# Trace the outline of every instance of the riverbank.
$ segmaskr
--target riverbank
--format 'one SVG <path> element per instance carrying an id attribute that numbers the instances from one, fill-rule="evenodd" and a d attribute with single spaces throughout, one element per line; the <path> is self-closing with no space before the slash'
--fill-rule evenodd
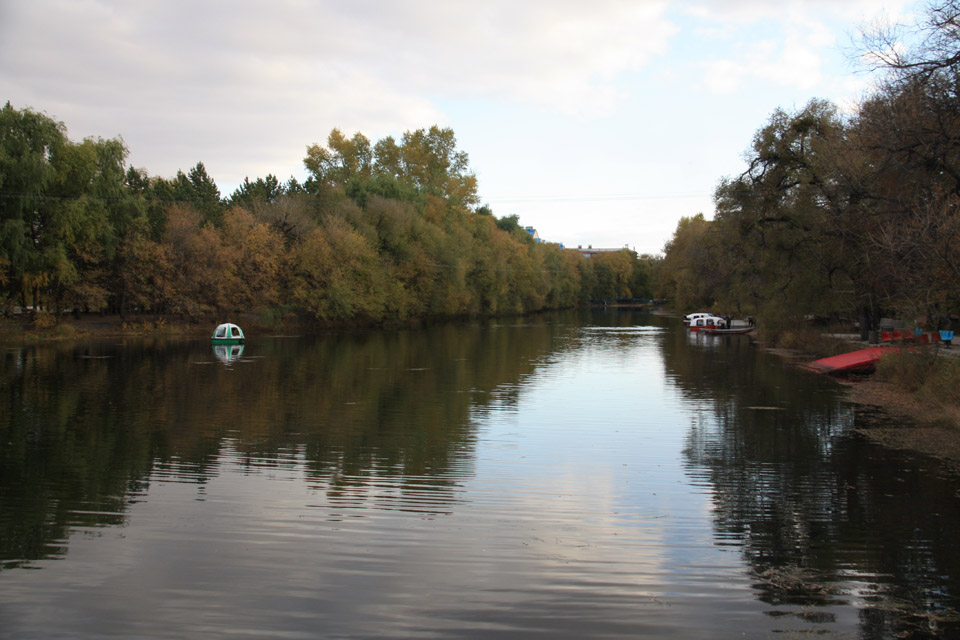
<path id="1" fill-rule="evenodd" d="M 115 315 L 91 313 L 77 316 L 66 314 L 58 318 L 51 314 L 36 316 L 11 316 L 0 318 L 0 342 L 34 342 L 61 341 L 91 338 L 146 336 L 158 336 L 194 338 L 209 337 L 216 326 L 223 322 L 232 322 L 241 326 L 246 335 L 277 333 L 304 333 L 333 330 L 338 331 L 360 330 L 391 325 L 369 321 L 350 321 L 322 323 L 318 321 L 306 321 L 291 312 L 282 317 L 267 317 L 251 312 L 234 312 L 228 314 L 203 316 L 192 318 L 179 315 L 130 314 L 125 318 Z M 427 321 L 419 319 L 410 319 L 395 326 L 420 326 Z"/>
<path id="2" fill-rule="evenodd" d="M 942 460 L 955 470 L 960 472 L 960 429 L 957 425 L 960 409 L 936 405 L 922 400 L 916 394 L 905 391 L 893 383 L 871 378 L 854 380 L 839 380 L 846 388 L 845 398 L 858 406 L 879 408 L 884 415 L 871 426 L 858 426 L 856 431 L 873 441 L 891 448 L 914 451 Z"/>
<path id="3" fill-rule="evenodd" d="M 878 409 L 876 418 L 856 427 L 856 432 L 876 443 L 890 448 L 916 452 L 939 459 L 955 471 L 960 472 L 960 408 L 928 399 L 930 394 L 922 394 L 894 381 L 882 379 L 881 375 L 872 374 L 835 378 L 844 387 L 846 400 L 865 409 Z M 834 341 L 834 354 L 870 346 L 858 340 L 858 335 L 819 335 L 816 341 L 818 353 L 811 354 L 802 349 L 767 347 L 767 350 L 798 366 L 823 356 L 823 340 Z M 937 357 L 956 359 L 960 357 L 960 349 L 938 348 Z"/>
<path id="4" fill-rule="evenodd" d="M 219 322 L 212 318 L 193 321 L 176 316 L 131 315 L 125 318 L 116 315 L 82 314 L 78 317 L 67 315 L 58 319 L 51 315 L 35 319 L 28 317 L 12 317 L 0 318 L 0 340 L 7 342 L 38 342 L 71 340 L 102 337 L 149 336 L 172 336 L 195 337 L 209 336 L 212 330 Z M 245 330 L 262 328 L 254 315 L 235 314 L 229 319 L 243 326 Z"/>

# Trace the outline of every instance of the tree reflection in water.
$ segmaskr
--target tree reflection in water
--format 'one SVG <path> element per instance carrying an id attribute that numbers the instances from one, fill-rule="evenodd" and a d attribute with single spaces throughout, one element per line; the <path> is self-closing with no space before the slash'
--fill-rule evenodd
<path id="1" fill-rule="evenodd" d="M 657 430 L 681 428 L 685 435 L 681 479 L 705 489 L 713 509 L 704 537 L 743 556 L 749 600 L 775 619 L 823 625 L 843 616 L 866 637 L 935 637 L 960 632 L 956 614 L 960 566 L 954 532 L 960 528 L 956 481 L 929 460 L 891 454 L 860 439 L 852 431 L 877 416 L 844 404 L 832 380 L 792 369 L 739 336 L 690 338 L 673 319 L 605 314 L 586 318 L 586 326 L 575 330 L 555 322 L 564 316 L 484 323 L 449 324 L 416 331 L 378 331 L 309 338 L 250 338 L 242 353 L 219 354 L 207 343 L 142 339 L 9 348 L 3 352 L 0 406 L 0 561 L 3 569 L 39 566 L 38 560 L 62 557 L 76 533 L 125 524 L 131 505 L 163 492 L 163 483 L 188 483 L 201 501 L 214 481 L 239 484 L 259 474 L 296 479 L 325 511 L 311 514 L 315 522 L 390 511 L 408 514 L 411 520 L 476 521 L 484 518 L 464 505 L 464 489 L 481 465 L 504 465 L 504 457 L 478 462 L 479 425 L 488 418 L 513 421 L 510 409 L 522 405 L 525 381 L 559 361 L 574 378 L 579 358 L 587 351 L 606 367 L 631 367 L 630 356 L 648 358 L 681 395 L 679 419 L 665 409 L 655 419 L 628 422 L 638 442 L 657 444 Z M 663 529 L 639 518 L 632 545 L 617 536 L 591 541 L 623 561 L 601 563 L 620 579 L 629 566 L 629 553 L 643 551 L 633 567 L 671 565 L 653 541 Z M 619 426 L 582 430 L 579 422 L 564 433 L 574 449 L 556 449 L 579 462 L 602 433 L 614 449 L 623 441 Z M 518 425 L 513 445 L 535 434 L 547 444 L 561 435 L 555 425 Z M 253 501 L 238 487 L 236 504 L 221 504 L 221 515 L 275 499 L 276 482 Z M 532 500 L 563 527 L 583 515 L 577 510 L 550 515 L 538 475 Z M 493 519 L 479 528 L 501 534 L 498 518 L 523 519 L 531 514 L 498 510 L 502 495 L 496 494 Z M 589 491 L 591 478 L 575 478 L 599 521 L 610 517 Z M 628 491 L 619 508 L 660 505 Z M 512 469 L 532 467 L 524 450 L 509 458 Z M 632 467 L 627 479 L 652 483 L 655 475 Z M 634 630 L 637 619 L 615 620 L 607 629 Z M 507 606 L 495 598 L 484 611 L 502 613 Z M 394 521 L 388 521 L 383 538 L 393 545 Z M 656 594 L 658 574 L 640 583 Z M 599 612 L 611 603 L 592 590 Z M 485 572 L 490 558 L 477 555 L 477 570 Z M 494 553 L 525 553 L 512 547 L 494 547 Z M 410 526 L 404 534 L 414 539 L 425 530 Z M 556 555 L 528 566 L 554 566 Z M 645 330 L 607 331 L 604 324 Z M 517 612 L 517 624 L 528 623 L 526 610 Z M 587 563 L 575 562 L 566 569 L 584 570 Z M 597 471 L 590 463 L 574 468 Z"/>
<path id="2" fill-rule="evenodd" d="M 482 324 L 452 324 L 425 331 L 382 331 L 299 338 L 253 339 L 236 351 L 211 351 L 209 344 L 157 339 L 33 345 L 5 350 L 0 380 L 5 391 L 0 425 L 0 568 L 29 566 L 31 561 L 64 555 L 71 528 L 123 524 L 127 505 L 146 494 L 151 478 L 174 478 L 202 485 L 215 474 L 226 449 L 250 472 L 302 463 L 312 489 L 328 493 L 332 500 L 355 502 L 377 499 L 391 508 L 441 512 L 448 511 L 457 477 L 469 472 L 472 443 L 470 413 L 493 399 L 492 390 L 527 376 L 552 345 L 554 326 L 542 319 L 542 332 L 490 331 Z M 398 479 L 388 495 L 369 484 L 372 476 Z M 430 492 L 423 492 L 419 478 L 430 476 Z M 501 392 L 496 401 L 510 402 Z"/>
<path id="3" fill-rule="evenodd" d="M 886 451 L 864 441 L 854 430 L 884 416 L 843 403 L 835 381 L 792 369 L 738 336 L 694 339 L 678 334 L 662 344 L 667 369 L 681 390 L 701 407 L 690 425 L 685 452 L 691 475 L 707 480 L 713 488 L 716 534 L 720 543 L 740 546 L 753 574 L 759 599 L 776 608 L 770 614 L 830 621 L 832 607 L 855 603 L 860 608 L 861 628 L 865 637 L 941 637 L 943 633 L 960 632 L 958 609 L 960 549 L 944 532 L 960 530 L 956 482 L 935 461 Z"/>

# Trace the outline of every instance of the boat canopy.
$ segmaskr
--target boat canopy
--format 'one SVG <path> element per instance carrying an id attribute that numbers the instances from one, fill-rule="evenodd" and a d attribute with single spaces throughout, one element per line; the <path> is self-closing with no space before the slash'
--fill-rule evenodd
<path id="1" fill-rule="evenodd" d="M 240 327 L 232 323 L 224 323 L 217 326 L 212 336 L 212 340 L 244 340 L 244 335 Z"/>
<path id="2" fill-rule="evenodd" d="M 708 327 L 725 326 L 726 322 L 723 318 L 710 315 L 695 318 L 691 323 L 691 327 Z"/>

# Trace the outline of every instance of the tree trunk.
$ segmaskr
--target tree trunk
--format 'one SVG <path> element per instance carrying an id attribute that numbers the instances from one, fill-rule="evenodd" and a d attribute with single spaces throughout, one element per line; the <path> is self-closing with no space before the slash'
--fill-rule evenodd
<path id="1" fill-rule="evenodd" d="M 873 315 L 869 306 L 865 305 L 860 305 L 858 312 L 860 328 L 860 340 L 865 341 L 869 340 L 869 332 L 875 328 L 875 324 L 873 320 Z"/>

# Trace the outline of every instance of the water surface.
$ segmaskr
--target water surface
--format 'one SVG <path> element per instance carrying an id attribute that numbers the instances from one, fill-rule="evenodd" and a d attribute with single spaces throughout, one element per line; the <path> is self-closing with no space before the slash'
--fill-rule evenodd
<path id="1" fill-rule="evenodd" d="M 702 638 L 827 636 L 840 638 L 947 637 L 960 631 L 957 619 L 959 483 L 932 461 L 888 452 L 853 435 L 854 425 L 878 417 L 845 404 L 832 380 L 793 369 L 740 336 L 690 337 L 674 319 L 625 311 L 546 315 L 530 319 L 450 324 L 419 330 L 309 336 L 253 336 L 242 349 L 212 348 L 206 341 L 120 340 L 4 348 L 0 382 L 0 638 L 72 638 L 651 637 Z"/>

